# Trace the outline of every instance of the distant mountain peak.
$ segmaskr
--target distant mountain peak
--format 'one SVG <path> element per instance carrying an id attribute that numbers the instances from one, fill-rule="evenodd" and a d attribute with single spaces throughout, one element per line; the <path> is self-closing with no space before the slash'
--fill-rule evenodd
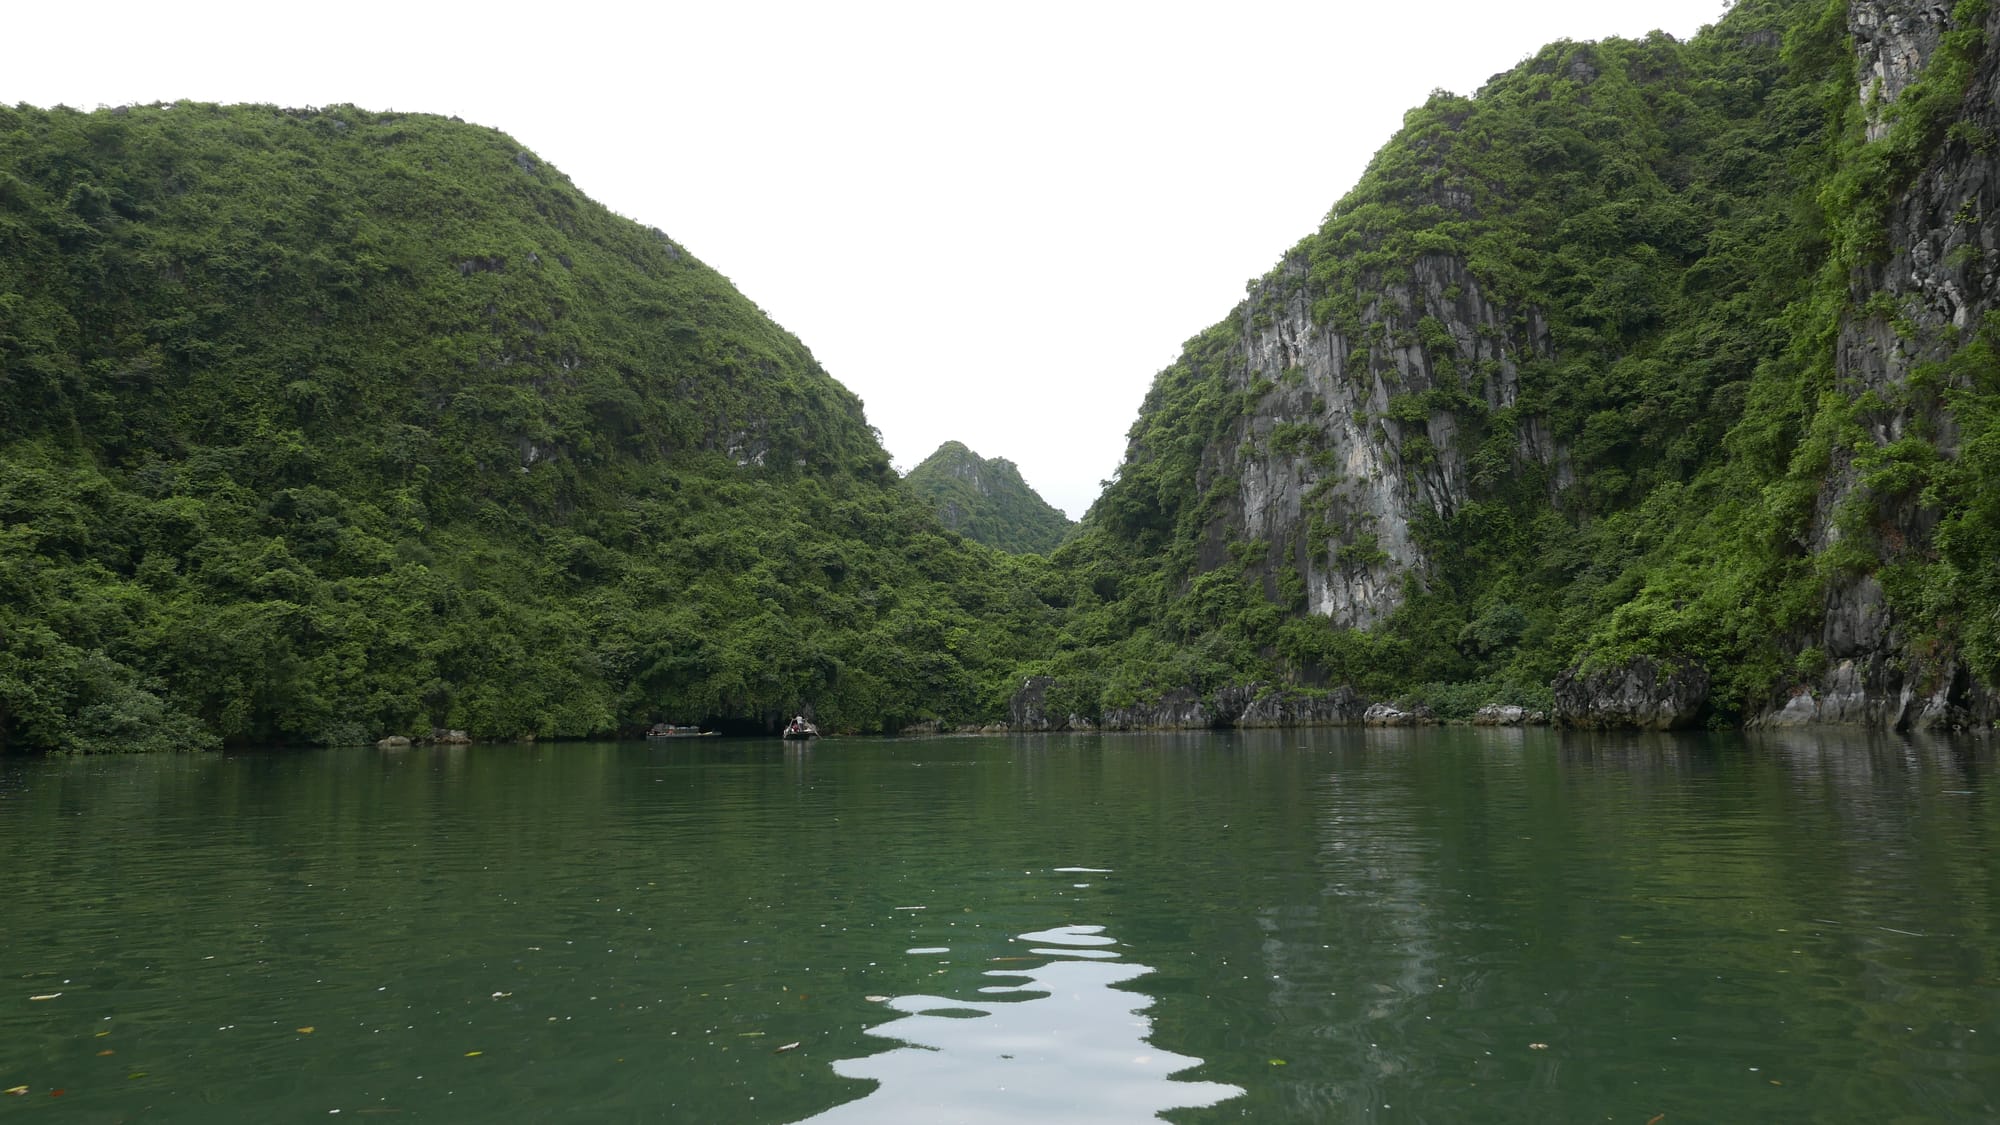
<path id="1" fill-rule="evenodd" d="M 936 512 L 944 526 L 973 540 L 1011 553 L 1046 553 L 1054 549 L 1076 525 L 1060 511 L 1049 504 L 1025 482 L 1014 462 L 1004 458 L 983 458 L 960 441 L 947 441 L 906 476 L 907 485 Z"/>

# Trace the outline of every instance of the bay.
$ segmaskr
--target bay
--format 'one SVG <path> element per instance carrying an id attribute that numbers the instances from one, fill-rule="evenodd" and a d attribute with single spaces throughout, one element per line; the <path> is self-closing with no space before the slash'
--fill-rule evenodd
<path id="1" fill-rule="evenodd" d="M 1981 1121 L 2000 1116 L 2000 830 L 1993 744 L 1840 733 L 1660 736 L 1450 728 L 772 742 L 717 740 L 0 761 L 0 1090 L 0 1112 L 81 1121 L 291 1121 L 357 1115 L 433 1121 L 1001 1122 L 1232 1121 Z"/>

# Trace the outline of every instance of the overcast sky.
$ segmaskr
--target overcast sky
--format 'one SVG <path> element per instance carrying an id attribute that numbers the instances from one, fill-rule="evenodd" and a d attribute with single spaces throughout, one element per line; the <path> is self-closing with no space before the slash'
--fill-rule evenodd
<path id="1" fill-rule="evenodd" d="M 82 107 L 179 100 L 330 104 L 454 115 L 508 132 L 614 211 L 665 230 L 803 340 L 833 375 L 859 394 L 898 467 L 911 468 L 947 439 L 1014 461 L 1044 498 L 1078 517 L 1115 470 L 1145 389 L 1186 340 L 1226 315 L 1253 279 L 1316 226 L 1411 109 L 1437 87 L 1468 94 L 1551 39 L 1642 35 L 1655 27 L 1684 39 L 1722 14 L 1721 0 L 1429 0 L 1421 4 L 1231 0 L 1207 3 L 891 2 L 447 3 L 106 2 L 62 4 L 9 2 L 0 102 Z"/>

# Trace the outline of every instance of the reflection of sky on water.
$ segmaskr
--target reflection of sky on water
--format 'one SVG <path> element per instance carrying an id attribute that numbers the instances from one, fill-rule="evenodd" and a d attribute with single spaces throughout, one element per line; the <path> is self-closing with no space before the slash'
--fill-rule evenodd
<path id="1" fill-rule="evenodd" d="M 885 1003 L 904 1015 L 868 1030 L 871 1034 L 906 1044 L 880 1054 L 833 1063 L 836 1074 L 880 1083 L 870 1094 L 809 1119 L 815 1125 L 837 1125 L 844 1122 L 982 1125 L 1030 1121 L 1040 1124 L 1153 1122 L 1163 1110 L 1208 1106 L 1244 1092 L 1233 1085 L 1170 1080 L 1170 1076 L 1203 1061 L 1155 1048 L 1147 1042 L 1149 997 L 1112 987 L 1153 972 L 1151 967 L 1117 960 L 1116 941 L 1096 926 L 1066 926 L 1019 936 L 1035 953 L 1052 959 L 1040 966 L 986 972 L 996 983 L 978 990 L 994 1000 L 965 1000 L 919 995 L 891 998 Z"/>

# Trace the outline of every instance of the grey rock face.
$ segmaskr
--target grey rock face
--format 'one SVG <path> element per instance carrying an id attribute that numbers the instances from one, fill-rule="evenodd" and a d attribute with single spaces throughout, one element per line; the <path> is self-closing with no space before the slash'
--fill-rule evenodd
<path id="1" fill-rule="evenodd" d="M 1245 350 L 1237 390 L 1268 387 L 1251 412 L 1208 454 L 1207 475 L 1233 475 L 1238 485 L 1211 521 L 1210 539 L 1219 544 L 1232 536 L 1279 545 L 1271 569 L 1293 568 L 1304 580 L 1309 610 L 1348 628 L 1373 628 L 1401 604 L 1406 573 L 1424 571 L 1428 562 L 1411 535 L 1412 522 L 1426 514 L 1449 516 L 1469 501 L 1470 475 L 1451 410 L 1434 410 L 1417 419 L 1394 407 L 1450 382 L 1442 372 L 1478 373 L 1477 391 L 1494 411 L 1513 406 L 1519 391 L 1518 363 L 1525 353 L 1548 351 L 1542 318 L 1528 315 L 1524 334 L 1510 311 L 1489 300 L 1461 257 L 1433 252 L 1418 257 L 1401 277 L 1383 279 L 1381 298 L 1361 312 L 1366 330 L 1353 336 L 1333 324 L 1315 323 L 1302 278 L 1304 263 L 1293 261 L 1255 288 L 1243 307 Z M 1573 481 L 1564 453 L 1535 420 L 1520 435 L 1520 454 L 1547 467 L 1558 491 Z M 1428 319 L 1444 329 L 1424 340 L 1416 328 Z M 1308 532 L 1316 524 L 1330 534 L 1318 542 Z"/>
<path id="2" fill-rule="evenodd" d="M 1253 728 L 1351 724 L 1359 720 L 1367 705 L 1349 687 L 1329 693 L 1306 693 L 1251 684 L 1221 689 L 1205 697 L 1185 689 L 1131 707 L 1106 710 L 1103 717 L 1104 730 L 1147 730 Z"/>
<path id="3" fill-rule="evenodd" d="M 1849 29 L 1856 51 L 1862 103 L 1868 110 L 1868 140 L 1879 140 L 1888 130 L 1887 109 L 1918 76 L 1937 48 L 1947 23 L 1949 4 L 1902 3 L 1891 0 L 1857 0 L 1849 6 Z"/>
<path id="4" fill-rule="evenodd" d="M 1954 661 L 1941 666 L 1942 679 L 1911 683 L 1898 666 L 1880 658 L 1864 662 L 1846 660 L 1828 671 L 1817 688 L 1799 687 L 1783 704 L 1755 718 L 1751 725 L 1772 728 L 1814 725 L 1855 725 L 1907 731 L 1951 732 L 1990 729 L 2000 714 L 1993 693 Z"/>
<path id="5" fill-rule="evenodd" d="M 1482 726 L 1518 726 L 1527 725 L 1533 721 L 1532 713 L 1517 705 L 1499 705 L 1495 704 L 1482 707 L 1472 716 L 1471 725 Z"/>
<path id="6" fill-rule="evenodd" d="M 1205 696 L 1185 688 L 1129 707 L 1107 709 L 1101 717 L 1103 730 L 1194 730 L 1352 724 L 1359 721 L 1367 705 L 1349 688 L 1316 694 L 1253 684 L 1224 688 Z M 1076 714 L 1051 714 L 1047 698 L 1061 686 L 1050 676 L 1028 678 L 1010 701 L 1010 729 L 1021 731 L 1095 730 L 1093 722 Z"/>
<path id="7" fill-rule="evenodd" d="M 1665 730 L 1688 726 L 1694 721 L 1708 696 L 1710 681 L 1707 672 L 1695 664 L 1670 668 L 1642 655 L 1621 666 L 1587 672 L 1574 669 L 1558 677 L 1552 684 L 1554 699 L 1553 721 L 1560 726 L 1591 728 L 1634 727 L 1644 729 Z"/>
<path id="8" fill-rule="evenodd" d="M 1230 725 L 1228 719 L 1209 706 L 1209 702 L 1187 688 L 1165 694 L 1154 700 L 1136 704 L 1130 707 L 1105 709 L 1103 727 L 1108 730 L 1190 730 L 1213 729 Z"/>
<path id="9" fill-rule="evenodd" d="M 1258 684 L 1237 690 L 1247 697 L 1233 724 L 1240 728 L 1276 727 L 1351 724 L 1365 708 L 1365 703 L 1352 689 L 1344 687 L 1329 693 L 1308 693 L 1262 690 Z"/>
<path id="10" fill-rule="evenodd" d="M 1861 270 L 1854 279 L 1852 312 L 1837 336 L 1836 369 L 1840 390 L 1855 398 L 1871 393 L 1887 406 L 1861 415 L 1868 440 L 1880 447 L 1923 433 L 1943 458 L 1959 456 L 1959 434 L 1939 395 L 1906 395 L 1912 373 L 1921 365 L 1944 360 L 1995 305 L 2000 289 L 2000 226 L 1982 217 L 2000 214 L 2000 162 L 1960 137 L 1947 137 L 1930 164 L 1892 204 L 1887 225 L 1888 258 Z M 1973 680 L 1954 651 L 1917 643 L 1870 572 L 1833 578 L 1825 589 L 1818 633 L 1808 640 L 1825 656 L 1825 671 L 1795 683 L 1750 720 L 1753 725 L 1854 724 L 1901 729 L 1938 729 L 1975 722 L 2000 710 L 1990 688 Z M 1854 0 L 1848 8 L 1863 96 L 1870 108 L 1869 140 L 1880 140 L 1891 122 L 1885 111 L 1922 72 L 1949 27 L 1949 8 L 1902 0 Z M 1814 510 L 1807 546 L 1820 553 L 1842 540 L 1837 514 L 1856 504 L 1875 505 L 1856 471 L 1854 450 L 1837 448 Z M 1940 513 L 1914 497 L 1879 506 L 1874 528 L 1881 564 L 1930 551 Z M 2000 128 L 2000 52 L 1988 49 L 1979 65 L 1961 115 L 1989 137 Z M 2000 8 L 1987 18 L 1986 41 L 2000 41 Z"/>
<path id="11" fill-rule="evenodd" d="M 1048 696 L 1057 683 L 1051 676 L 1034 676 L 1026 679 L 1010 699 L 1008 727 L 1012 730 L 1030 732 L 1047 732 L 1091 729 L 1090 721 L 1077 715 L 1059 710 L 1051 713 Z"/>
<path id="12" fill-rule="evenodd" d="M 1436 722 L 1435 716 L 1426 709 L 1421 707 L 1407 712 L 1389 703 L 1376 703 L 1368 708 L 1363 719 L 1364 724 L 1370 726 L 1396 727 L 1426 725 Z"/>

